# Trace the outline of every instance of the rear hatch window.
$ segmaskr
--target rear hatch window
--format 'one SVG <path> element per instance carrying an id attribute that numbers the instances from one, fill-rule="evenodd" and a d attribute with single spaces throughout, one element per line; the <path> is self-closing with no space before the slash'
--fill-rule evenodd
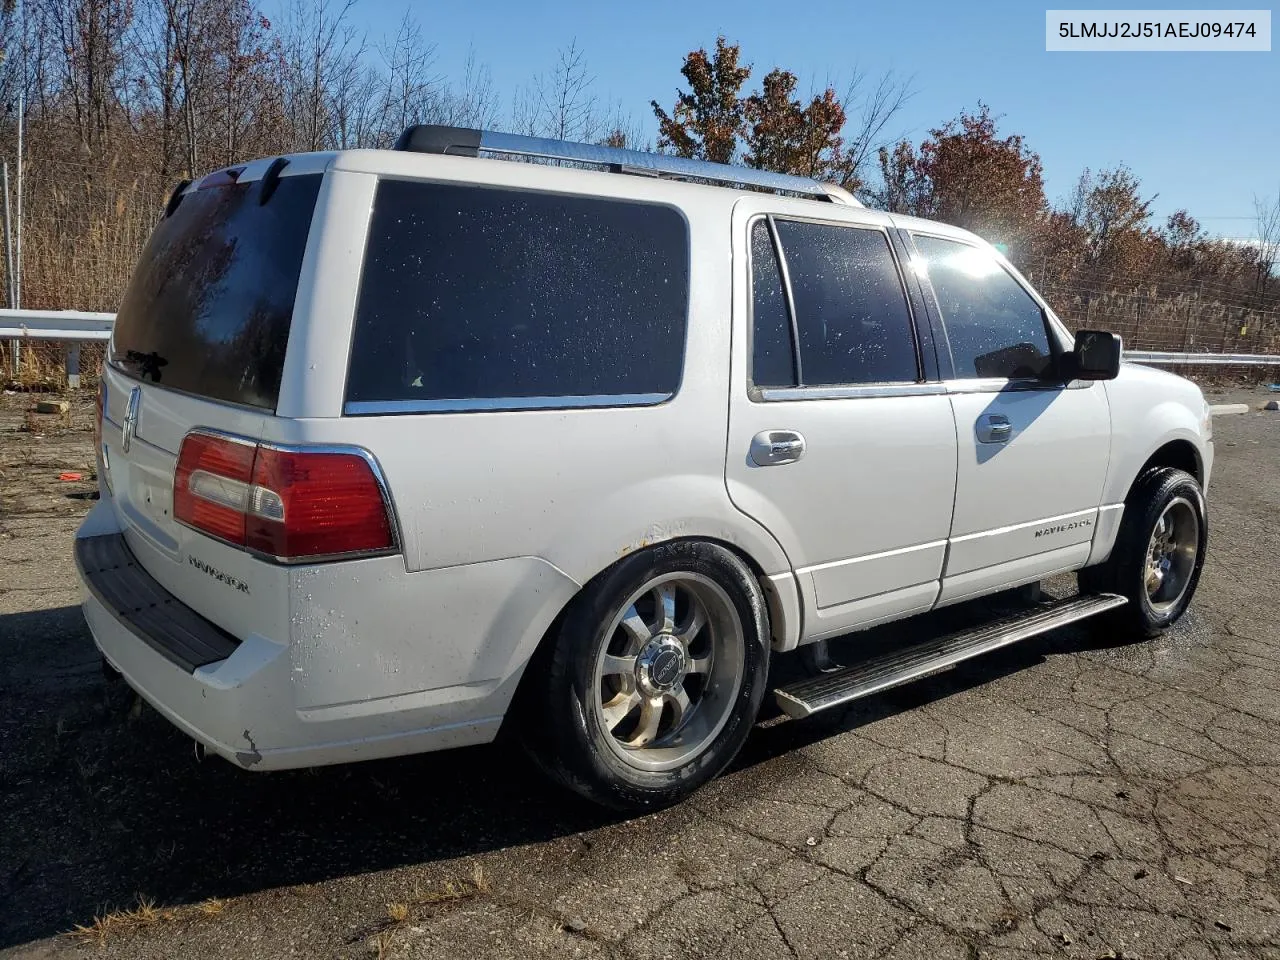
<path id="1" fill-rule="evenodd" d="M 172 214 L 157 225 L 136 268 L 116 318 L 110 363 L 136 379 L 201 397 L 272 410 L 276 406 L 301 264 L 322 177 L 321 173 L 282 177 L 264 204 L 262 179 L 188 191 Z"/>

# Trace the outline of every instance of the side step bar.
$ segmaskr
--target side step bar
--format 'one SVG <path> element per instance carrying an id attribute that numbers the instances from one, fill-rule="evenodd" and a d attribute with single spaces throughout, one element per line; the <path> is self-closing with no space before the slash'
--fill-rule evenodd
<path id="1" fill-rule="evenodd" d="M 1127 598 L 1114 594 L 1089 594 L 1040 604 L 1031 610 L 992 621 L 974 629 L 933 639 L 856 664 L 804 679 L 773 691 L 779 707 L 792 718 L 801 719 L 819 711 L 847 703 L 952 667 L 963 661 L 1124 605 Z"/>

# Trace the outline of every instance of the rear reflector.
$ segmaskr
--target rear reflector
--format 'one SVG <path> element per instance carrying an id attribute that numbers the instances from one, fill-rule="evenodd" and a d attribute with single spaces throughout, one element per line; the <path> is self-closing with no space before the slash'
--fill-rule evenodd
<path id="1" fill-rule="evenodd" d="M 103 418 L 105 414 L 105 410 L 107 383 L 104 370 L 99 369 L 99 384 L 95 400 L 95 412 L 94 427 L 95 447 L 100 450 L 103 430 Z"/>
<path id="2" fill-rule="evenodd" d="M 175 474 L 174 515 L 180 522 L 237 546 L 283 561 L 334 559 L 393 552 L 397 549 L 389 504 L 369 454 L 354 448 L 281 448 L 196 430 L 184 438 Z"/>

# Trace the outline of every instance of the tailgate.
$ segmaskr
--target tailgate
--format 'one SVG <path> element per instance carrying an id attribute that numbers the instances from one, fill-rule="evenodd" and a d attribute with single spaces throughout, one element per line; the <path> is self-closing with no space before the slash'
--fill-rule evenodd
<path id="1" fill-rule="evenodd" d="M 108 366 L 103 373 L 106 387 L 101 456 L 103 484 L 120 526 L 137 561 L 164 588 L 200 614 L 241 640 L 252 632 L 275 637 L 287 620 L 285 570 L 176 522 L 173 516 L 173 479 L 182 438 L 194 426 L 210 427 L 255 438 L 261 436 L 266 415 L 209 402 L 136 382 Z M 131 429 L 126 427 L 131 409 L 135 420 Z"/>
<path id="2" fill-rule="evenodd" d="M 103 375 L 104 413 L 101 455 L 103 484 L 129 546 L 143 569 L 179 600 L 240 639 L 254 632 L 277 637 L 287 636 L 286 573 L 278 567 L 175 521 L 173 507 L 174 472 L 185 435 L 197 427 L 258 439 L 274 414 L 298 287 L 322 175 L 312 158 L 293 158 L 300 162 L 266 160 L 212 174 L 186 189 L 167 209 L 141 256 L 119 309 Z"/>

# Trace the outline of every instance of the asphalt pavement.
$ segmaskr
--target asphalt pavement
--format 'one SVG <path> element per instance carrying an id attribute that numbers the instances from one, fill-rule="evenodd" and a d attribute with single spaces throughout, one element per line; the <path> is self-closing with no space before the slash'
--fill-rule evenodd
<path id="1" fill-rule="evenodd" d="M 196 761 L 190 741 L 103 674 L 80 613 L 71 552 L 73 529 L 91 504 L 91 403 L 81 399 L 69 418 L 26 419 L 27 397 L 0 401 L 0 954 L 19 957 L 242 958 L 277 957 L 503 957 L 958 958 L 1280 958 L 1280 629 L 1274 611 L 1280 543 L 1280 413 L 1216 417 L 1217 465 L 1210 491 L 1211 543 L 1200 592 L 1185 621 L 1163 638 L 1138 644 L 1088 624 L 1047 635 L 829 715 L 798 722 L 766 715 L 733 768 L 685 804 L 633 820 L 607 814 L 544 784 L 516 752 L 501 746 L 312 771 L 254 775 L 217 760 Z M 919 621 L 843 642 L 836 653 L 923 634 L 938 624 Z M 1259 403 L 1265 394 L 1235 392 L 1213 401 Z"/>

